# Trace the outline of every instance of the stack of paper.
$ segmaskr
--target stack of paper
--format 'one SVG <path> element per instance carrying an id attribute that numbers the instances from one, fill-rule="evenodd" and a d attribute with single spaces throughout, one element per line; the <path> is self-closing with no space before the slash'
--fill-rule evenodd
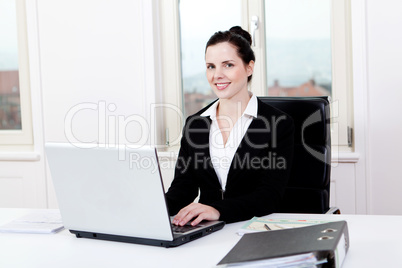
<path id="1" fill-rule="evenodd" d="M 318 260 L 313 253 L 306 253 L 302 254 L 284 257 L 272 259 L 268 259 L 256 261 L 248 261 L 244 262 L 221 265 L 219 266 L 226 267 L 239 267 L 256 268 L 260 267 L 269 268 L 312 268 L 322 264 L 327 263 L 326 259 L 322 260 Z"/>
<path id="2" fill-rule="evenodd" d="M 318 224 L 326 223 L 330 221 L 310 219 L 274 219 L 259 217 L 254 217 L 240 228 L 237 232 L 240 235 L 247 233 L 275 230 L 302 227 Z"/>
<path id="3" fill-rule="evenodd" d="M 0 232 L 26 233 L 55 233 L 63 229 L 63 225 L 60 213 L 58 210 L 42 210 L 40 211 L 34 212 L 12 221 L 0 227 Z"/>

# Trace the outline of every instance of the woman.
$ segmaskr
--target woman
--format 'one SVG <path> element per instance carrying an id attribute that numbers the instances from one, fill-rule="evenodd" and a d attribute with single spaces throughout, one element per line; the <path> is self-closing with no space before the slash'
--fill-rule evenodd
<path id="1" fill-rule="evenodd" d="M 255 58 L 251 45 L 251 35 L 237 26 L 225 32 L 217 32 L 211 37 L 206 46 L 205 56 L 208 82 L 219 99 L 187 119 L 183 131 L 183 135 L 173 182 L 166 195 L 168 205 L 171 215 L 177 214 L 173 220 L 174 224 L 182 226 L 189 222 L 194 226 L 203 220 L 222 220 L 228 223 L 249 219 L 254 216 L 262 216 L 277 211 L 287 183 L 293 154 L 293 120 L 286 114 L 258 100 L 248 89 L 253 73 Z M 199 203 L 193 202 L 200 191 Z"/>

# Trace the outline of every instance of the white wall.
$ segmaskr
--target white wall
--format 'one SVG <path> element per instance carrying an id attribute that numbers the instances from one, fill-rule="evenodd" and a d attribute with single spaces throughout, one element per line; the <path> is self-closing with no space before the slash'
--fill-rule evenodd
<path id="1" fill-rule="evenodd" d="M 152 102 L 154 88 L 147 88 L 147 61 L 153 62 L 153 58 L 146 59 L 145 46 L 153 47 L 153 40 L 146 40 L 145 31 L 152 30 L 152 21 L 145 21 L 144 14 L 150 12 L 141 0 L 134 1 L 120 0 L 116 1 L 78 0 L 67 1 L 37 0 L 37 16 L 39 35 L 41 87 L 43 102 L 44 142 L 55 141 L 60 142 L 111 143 L 143 141 L 141 126 L 138 122 L 147 122 L 148 109 L 147 102 Z M 48 196 L 48 207 L 57 207 L 49 171 L 47 168 Z"/>
<path id="2" fill-rule="evenodd" d="M 158 41 L 154 36 L 154 1 L 130 0 L 107 1 L 89 0 L 84 1 L 76 0 L 65 1 L 37 0 L 37 9 L 39 36 L 41 85 L 43 101 L 44 142 L 80 142 L 98 144 L 98 143 L 117 144 L 137 143 L 144 144 L 150 142 L 150 119 L 151 113 L 149 104 L 157 102 L 157 76 L 155 60 L 155 45 Z M 50 207 L 57 206 L 52 187 L 51 176 L 47 169 L 49 202 Z"/>
<path id="3" fill-rule="evenodd" d="M 369 127 L 368 138 L 369 158 L 368 167 L 370 183 L 370 195 L 369 212 L 373 214 L 402 214 L 402 197 L 401 193 L 402 185 L 402 178 L 401 167 L 402 159 L 401 155 L 402 149 L 402 107 L 401 103 L 402 97 L 402 35 L 400 34 L 402 25 L 402 17 L 400 13 L 402 9 L 402 2 L 391 0 L 378 1 L 374 0 L 367 0 L 367 39 L 368 95 Z"/>
<path id="4" fill-rule="evenodd" d="M 78 0 L 66 1 L 38 0 L 38 11 L 39 34 L 44 114 L 45 141 L 65 141 L 69 138 L 84 142 L 105 142 L 103 125 L 108 128 L 108 118 L 121 116 L 140 115 L 145 118 L 148 106 L 145 104 L 147 89 L 145 85 L 145 45 L 143 24 L 142 5 L 141 1 L 116 1 Z M 139 140 L 138 123 L 127 124 L 127 135 L 131 141 Z M 65 133 L 65 124 L 69 127 L 71 122 L 71 133 Z M 110 112 L 109 105 L 114 105 Z"/>

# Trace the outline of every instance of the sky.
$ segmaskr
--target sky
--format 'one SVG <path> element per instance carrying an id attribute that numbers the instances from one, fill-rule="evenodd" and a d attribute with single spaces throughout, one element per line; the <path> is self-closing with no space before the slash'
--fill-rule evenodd
<path id="1" fill-rule="evenodd" d="M 242 13 L 241 4 L 241 0 L 205 0 L 201 1 L 187 0 L 180 0 L 180 23 L 182 40 L 182 51 L 183 77 L 191 76 L 205 71 L 204 51 L 206 42 L 214 32 L 221 30 L 226 30 L 235 25 L 241 25 L 241 19 Z M 311 39 L 330 40 L 330 0 L 265 0 L 265 9 L 266 31 L 267 39 L 274 40 L 288 41 L 293 40 L 298 41 Z M 267 50 L 273 51 L 267 46 Z"/>
<path id="2" fill-rule="evenodd" d="M 0 70 L 14 70 L 18 69 L 18 49 L 16 25 L 16 9 L 14 0 L 0 0 Z"/>
<path id="3" fill-rule="evenodd" d="M 277 23 L 271 23 L 267 28 L 271 37 L 276 38 L 329 38 L 330 36 L 328 29 L 330 25 L 327 19 L 329 14 L 330 0 L 265 0 L 265 12 L 266 20 Z M 227 30 L 232 26 L 241 24 L 241 0 L 205 0 L 201 1 L 187 0 L 180 0 L 181 33 L 190 38 L 199 38 L 204 36 L 209 37 L 216 31 L 221 30 Z M 302 22 L 295 24 L 294 18 Z"/>

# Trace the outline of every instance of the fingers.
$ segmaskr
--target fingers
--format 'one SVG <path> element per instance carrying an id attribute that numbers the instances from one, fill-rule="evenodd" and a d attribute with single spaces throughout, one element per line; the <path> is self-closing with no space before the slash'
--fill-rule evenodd
<path id="1" fill-rule="evenodd" d="M 182 226 L 188 223 L 188 222 L 199 214 L 199 209 L 196 203 L 193 203 L 189 205 L 180 210 L 179 212 L 175 217 L 173 221 L 174 224 Z"/>
<path id="2" fill-rule="evenodd" d="M 195 220 L 191 222 L 191 225 L 194 226 L 198 225 L 202 220 L 204 220 L 203 214 L 200 214 Z"/>
<path id="3" fill-rule="evenodd" d="M 220 217 L 220 212 L 214 208 L 210 206 L 205 205 L 201 205 L 202 207 L 202 213 L 199 213 L 198 216 L 192 223 L 193 226 L 196 225 L 203 220 L 218 220 Z"/>
<path id="4" fill-rule="evenodd" d="M 220 216 L 220 213 L 215 208 L 205 205 L 198 203 L 193 203 L 180 210 L 179 212 L 175 217 L 173 221 L 174 224 L 182 226 L 186 224 L 191 220 L 195 218 L 191 223 L 192 226 L 196 225 L 202 221 L 203 220 L 218 220 Z"/>

